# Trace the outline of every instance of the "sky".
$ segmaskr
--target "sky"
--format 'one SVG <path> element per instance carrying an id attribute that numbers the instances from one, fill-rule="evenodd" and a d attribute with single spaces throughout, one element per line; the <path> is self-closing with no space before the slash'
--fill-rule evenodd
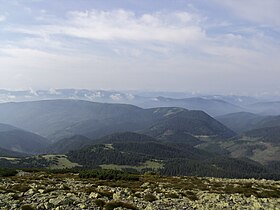
<path id="1" fill-rule="evenodd" d="M 114 90 L 177 91 L 228 94 L 240 94 L 247 95 L 261 93 L 280 94 L 280 0 L 274 0 L 133 0 L 0 0 L 0 89 L 22 89 L 77 88 Z"/>

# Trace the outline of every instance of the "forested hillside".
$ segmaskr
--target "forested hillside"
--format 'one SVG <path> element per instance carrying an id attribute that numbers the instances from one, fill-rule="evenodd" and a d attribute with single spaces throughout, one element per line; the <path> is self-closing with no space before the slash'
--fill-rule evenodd
<path id="1" fill-rule="evenodd" d="M 162 129 L 169 129 L 172 125 L 175 130 L 185 131 L 193 135 L 208 135 L 218 137 L 232 137 L 235 133 L 202 111 L 192 111 L 181 108 L 165 108 L 143 109 L 132 105 L 110 104 L 97 103 L 75 100 L 53 100 L 51 101 L 44 101 L 13 103 L 8 103 L 0 104 L 0 122 L 7 123 L 32 132 L 37 133 L 47 138 L 53 142 L 66 137 L 70 137 L 74 135 L 83 135 L 89 138 L 94 139 L 113 133 L 130 131 L 147 133 L 156 128 L 152 127 L 159 127 Z"/>

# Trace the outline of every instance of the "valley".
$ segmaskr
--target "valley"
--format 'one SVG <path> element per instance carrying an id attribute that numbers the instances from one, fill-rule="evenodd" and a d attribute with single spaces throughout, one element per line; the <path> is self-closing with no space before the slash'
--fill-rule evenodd
<path id="1" fill-rule="evenodd" d="M 0 153 L 3 158 L 0 161 L 1 167 L 22 168 L 95 168 L 111 168 L 139 173 L 151 171 L 164 175 L 173 175 L 208 176 L 234 178 L 259 178 L 276 179 L 280 178 L 279 161 L 280 148 L 278 136 L 278 116 L 264 116 L 248 113 L 240 113 L 230 114 L 215 118 L 202 111 L 185 109 L 178 107 L 164 107 L 144 109 L 133 105 L 100 103 L 85 101 L 64 99 L 0 104 L 1 121 L 0 128 Z M 151 167 L 145 163 L 152 163 L 157 166 Z M 5 158 L 6 157 L 18 158 L 15 160 Z M 243 122 L 238 124 L 233 122 Z"/>
<path id="2" fill-rule="evenodd" d="M 58 209 L 113 209 L 118 207 L 134 209 L 178 209 L 185 208 L 193 209 L 238 208 L 243 205 L 253 206 L 261 208 L 269 208 L 279 205 L 280 193 L 279 188 L 271 185 L 279 186 L 280 176 L 280 149 L 278 116 L 265 116 L 244 112 L 222 115 L 215 118 L 200 110 L 190 110 L 180 107 L 161 107 L 144 109 L 133 105 L 101 103 L 77 100 L 64 99 L 60 100 L 50 100 L 9 103 L 0 104 L 0 169 L 14 171 L 12 177 L 2 178 L 2 190 L 0 206 L 12 209 L 25 208 Z M 137 188 L 123 187 L 123 182 L 108 182 L 108 177 L 122 177 L 124 173 L 128 177 L 139 177 L 130 184 Z M 7 190 L 11 184 L 18 185 L 24 184 L 26 191 L 22 192 L 16 189 L 7 194 Z M 180 183 L 189 186 L 191 182 L 198 183 L 185 190 L 179 187 Z M 50 181 L 51 193 L 44 193 L 49 187 L 39 185 Z M 106 189 L 110 196 L 104 196 L 98 189 Z M 163 192 L 166 187 L 157 190 L 151 186 L 170 186 Z M 81 190 L 88 187 L 95 188 L 89 193 Z M 136 192 L 123 197 L 123 191 Z M 146 183 L 149 187 L 144 189 L 140 187 Z M 156 175 L 158 181 L 152 181 Z M 261 190 L 257 192 L 261 184 Z"/>

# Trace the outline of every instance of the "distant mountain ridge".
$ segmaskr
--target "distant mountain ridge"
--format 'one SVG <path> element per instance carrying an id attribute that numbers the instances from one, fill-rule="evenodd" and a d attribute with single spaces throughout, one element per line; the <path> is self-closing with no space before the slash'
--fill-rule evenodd
<path id="1" fill-rule="evenodd" d="M 200 97 L 196 97 L 180 99 L 167 98 L 163 97 L 158 97 L 151 100 L 145 101 L 144 103 L 140 104 L 141 107 L 145 107 L 149 108 L 156 107 L 180 107 L 192 110 L 202 110 L 209 114 L 213 116 L 230 113 L 237 112 L 244 110 L 244 108 L 234 105 L 222 100 L 218 99 L 208 99 Z"/>
<path id="2" fill-rule="evenodd" d="M 237 177 L 248 176 L 246 169 L 253 169 L 255 174 L 262 173 L 271 173 L 269 166 L 277 164 L 280 160 L 280 120 L 279 116 L 264 116 L 247 112 L 239 112 L 216 117 L 218 121 L 202 110 L 190 110 L 180 107 L 171 107 L 141 108 L 134 105 L 116 103 L 112 104 L 69 99 L 61 99 L 57 100 L 49 100 L 22 102 L 0 103 L 0 133 L 0 154 L 10 157 L 21 153 L 32 154 L 63 154 L 69 157 L 72 162 L 88 167 L 124 167 L 130 166 L 139 170 L 153 164 L 166 174 L 190 174 L 219 175 Z M 160 98 L 167 103 L 179 102 L 185 103 L 190 101 L 194 102 L 209 101 L 209 99 L 202 99 L 198 98 L 185 100 Z M 227 165 L 228 161 L 239 170 L 243 173 L 237 173 Z M 21 160 L 29 167 L 30 161 L 36 160 L 37 155 L 31 159 Z M 211 103 L 225 104 L 223 101 L 210 99 Z M 33 165 L 46 165 L 43 158 L 37 163 Z M 195 170 L 191 174 L 189 170 Z"/>
<path id="3" fill-rule="evenodd" d="M 228 138 L 233 136 L 236 134 L 230 130 L 222 124 L 211 117 L 205 113 L 201 111 L 192 111 L 184 110 L 178 113 L 174 113 L 171 117 L 167 117 L 160 120 L 147 130 L 146 129 L 143 133 L 150 135 L 154 137 L 157 137 L 167 131 L 179 131 L 184 132 L 190 134 L 194 136 L 204 135 L 216 137 L 221 138 Z"/>
<path id="4" fill-rule="evenodd" d="M 27 156 L 27 155 L 22 153 L 16 152 L 9 150 L 1 148 L 0 149 L 0 159 L 1 157 L 4 158 L 2 157 L 14 158 Z"/>
<path id="5" fill-rule="evenodd" d="M 257 122 L 254 128 L 258 129 L 257 128 L 273 127 L 280 127 L 280 115 L 276 116 L 269 116 L 265 117 L 260 121 Z"/>
<path id="6" fill-rule="evenodd" d="M 14 102 L 33 101 L 46 100 L 69 99 L 81 100 L 104 103 L 113 103 L 130 104 L 145 108 L 150 108 L 172 106 L 195 110 L 200 110 L 204 111 L 212 116 L 217 116 L 237 112 L 250 112 L 260 114 L 279 115 L 279 105 L 280 97 L 265 98 L 233 95 L 208 95 L 187 93 L 165 92 L 152 92 L 130 91 L 114 91 L 98 90 L 76 89 L 60 89 L 38 90 L 29 89 L 29 90 L 16 91 L 0 90 L 0 102 Z"/>
<path id="7" fill-rule="evenodd" d="M 268 102 L 263 102 L 255 103 L 250 106 L 252 111 L 257 112 L 263 115 L 280 115 L 280 101 L 270 101 Z"/>
<path id="8" fill-rule="evenodd" d="M 112 104 L 104 104 L 85 101 L 73 100 L 45 100 L 43 101 L 8 103 L 0 104 L 0 122 L 13 125 L 32 132 L 37 133 L 45 137 L 48 137 L 57 132 L 61 132 L 63 133 L 62 137 L 68 134 L 71 136 L 76 133 L 68 132 L 68 127 L 80 122 L 83 121 L 94 119 L 98 121 L 116 117 L 123 114 L 140 109 L 140 108 L 130 105 Z"/>
<path id="9" fill-rule="evenodd" d="M 46 147 L 46 152 L 52 154 L 65 154 L 73 150 L 78 150 L 84 147 L 93 143 L 93 140 L 81 135 L 75 135 L 73 136 L 68 138 L 64 138 L 52 144 L 47 148 Z"/>
<path id="10" fill-rule="evenodd" d="M 37 133 L 52 140 L 56 140 L 75 135 L 83 135 L 91 139 L 95 139 L 112 133 L 130 131 L 144 133 L 149 133 L 151 129 L 154 130 L 160 128 L 162 133 L 168 130 L 177 130 L 184 131 L 192 135 L 206 135 L 224 138 L 233 137 L 235 133 L 202 111 L 194 111 L 173 107 L 163 108 L 143 109 L 132 105 L 120 104 L 113 104 L 99 103 L 76 100 L 46 100 L 44 101 L 12 103 L 8 103 L 0 104 L 0 122 L 10 124 L 32 132 Z"/>
<path id="11" fill-rule="evenodd" d="M 216 119 L 225 125 L 230 128 L 234 131 L 238 133 L 241 133 L 247 130 L 253 129 L 256 125 L 259 122 L 264 119 L 265 119 L 265 116 L 257 115 L 252 113 L 246 112 L 236 112 L 238 113 L 233 113 L 225 115 L 215 117 L 215 119 Z"/>
<path id="12" fill-rule="evenodd" d="M 234 113 L 216 117 L 216 119 L 231 129 L 238 133 L 240 133 L 254 129 L 266 128 L 269 127 L 280 127 L 280 115 L 278 116 L 264 116 L 246 112 L 240 112 L 238 113 Z"/>
<path id="13" fill-rule="evenodd" d="M 21 153 L 34 154 L 42 152 L 47 145 L 48 143 L 47 139 L 44 138 L 36 134 L 17 128 L 16 127 L 1 123 L 0 126 L 0 146 L 2 149 L 9 150 L 15 152 Z"/>
<path id="14" fill-rule="evenodd" d="M 268 127 L 256 129 L 250 130 L 245 132 L 244 135 L 248 137 L 255 138 L 259 138 L 259 141 L 274 143 L 278 143 L 280 147 L 280 126 L 276 126 L 278 127 Z"/>

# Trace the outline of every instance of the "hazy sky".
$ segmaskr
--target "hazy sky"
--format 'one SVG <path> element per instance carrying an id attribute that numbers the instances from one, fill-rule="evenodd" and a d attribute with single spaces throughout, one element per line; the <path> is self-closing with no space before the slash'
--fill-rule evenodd
<path id="1" fill-rule="evenodd" d="M 210 92 L 223 93 L 249 93 L 264 92 L 277 93 L 280 89 L 280 0 L 275 0 L 0 0 L 0 88 L 19 89 L 32 88 L 36 89 L 55 88 L 78 88 L 101 89 L 130 89 Z"/>

